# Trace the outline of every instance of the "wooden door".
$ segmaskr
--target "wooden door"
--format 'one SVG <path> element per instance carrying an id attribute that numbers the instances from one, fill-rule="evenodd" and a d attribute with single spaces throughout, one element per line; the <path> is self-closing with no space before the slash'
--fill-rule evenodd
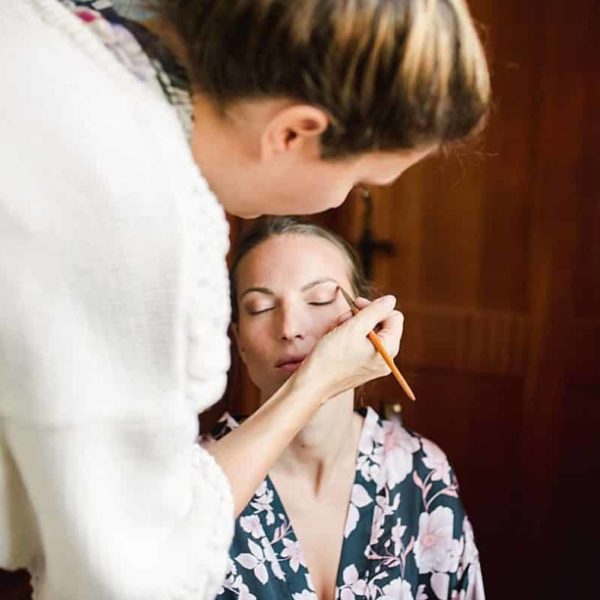
<path id="1" fill-rule="evenodd" d="M 600 53 L 593 47 L 600 32 L 598 0 L 583 0 L 575 5 L 561 0 L 503 1 L 479 0 L 471 2 L 475 15 L 486 24 L 485 34 L 492 63 L 495 103 L 486 132 L 480 141 L 451 149 L 415 167 L 390 188 L 374 190 L 372 232 L 384 250 L 391 243 L 393 254 L 374 252 L 374 282 L 378 290 L 395 293 L 406 320 L 399 363 L 418 396 L 417 404 L 407 403 L 391 377 L 369 387 L 370 402 L 379 408 L 402 401 L 404 424 L 441 444 L 457 470 L 465 503 L 475 527 L 489 599 L 563 599 L 596 597 L 592 564 L 595 549 L 593 530 L 595 495 L 590 489 L 599 464 L 598 438 L 600 394 L 600 218 L 600 124 Z M 358 245 L 365 232 L 365 207 L 357 197 L 338 209 L 314 218 Z M 236 361 L 229 395 L 248 412 L 255 407 L 257 397 Z M 233 220 L 233 237 L 243 225 Z"/>

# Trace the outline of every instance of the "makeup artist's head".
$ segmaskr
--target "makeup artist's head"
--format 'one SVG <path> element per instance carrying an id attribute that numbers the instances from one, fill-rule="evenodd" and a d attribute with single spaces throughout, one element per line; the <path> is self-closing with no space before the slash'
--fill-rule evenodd
<path id="1" fill-rule="evenodd" d="M 230 271 L 233 314 L 233 327 L 239 352 L 252 380 L 260 390 L 263 398 L 270 397 L 299 366 L 304 357 L 311 352 L 317 342 L 337 321 L 337 317 L 349 309 L 337 288 L 338 284 L 357 295 L 369 297 L 370 291 L 355 253 L 347 243 L 326 229 L 288 217 L 259 219 L 240 243 Z"/>
<path id="2" fill-rule="evenodd" d="M 267 214 L 309 214 L 340 205 L 352 187 L 359 183 L 388 184 L 418 160 L 437 148 L 474 133 L 484 121 L 489 102 L 489 78 L 485 56 L 464 0 L 378 0 L 355 2 L 343 0 L 162 0 L 163 16 L 182 43 L 194 89 L 195 122 L 192 143 L 194 155 L 208 181 L 228 212 L 245 217 Z"/>

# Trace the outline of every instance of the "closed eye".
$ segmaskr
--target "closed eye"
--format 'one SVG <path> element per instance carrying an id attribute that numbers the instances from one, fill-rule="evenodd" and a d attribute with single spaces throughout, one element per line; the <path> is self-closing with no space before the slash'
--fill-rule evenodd
<path id="1" fill-rule="evenodd" d="M 247 309 L 247 314 L 251 316 L 259 315 L 260 314 L 265 313 L 274 309 L 273 305 L 272 307 L 269 307 L 257 310 L 253 310 Z"/>
<path id="2" fill-rule="evenodd" d="M 312 306 L 323 306 L 332 304 L 335 300 L 335 298 L 331 299 L 333 300 L 318 302 L 310 302 L 308 303 Z"/>

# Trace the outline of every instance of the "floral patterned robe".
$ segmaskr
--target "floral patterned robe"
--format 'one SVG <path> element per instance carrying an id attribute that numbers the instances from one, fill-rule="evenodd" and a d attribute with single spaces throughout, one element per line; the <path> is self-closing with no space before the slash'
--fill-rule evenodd
<path id="1" fill-rule="evenodd" d="M 436 444 L 405 429 L 396 421 L 383 420 L 371 409 L 367 409 L 360 437 L 355 476 L 346 522 L 335 595 L 336 600 L 374 599 L 383 600 L 484 600 L 484 594 L 479 561 L 471 526 L 458 495 L 457 481 L 445 455 Z M 268 477 L 260 486 L 236 523 L 236 532 L 230 551 L 229 571 L 216 599 L 265 600 L 318 600 L 291 522 L 272 482 Z M 233 418 L 226 414 L 221 420 L 225 430 L 221 435 L 238 426 Z"/>

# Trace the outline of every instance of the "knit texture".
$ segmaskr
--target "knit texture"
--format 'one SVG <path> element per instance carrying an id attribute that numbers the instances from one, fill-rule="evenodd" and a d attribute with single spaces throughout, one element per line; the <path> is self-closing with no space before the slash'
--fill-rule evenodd
<path id="1" fill-rule="evenodd" d="M 129 72 L 75 16 L 56 0 L 2 0 L 0 7 L 0 68 L 5 92 L 0 95 L 0 475 L 0 564 L 9 568 L 25 566 L 34 571 L 35 595 L 40 600 L 158 600 L 212 597 L 224 572 L 233 523 L 233 503 L 225 477 L 210 455 L 193 447 L 198 413 L 218 400 L 224 389 L 230 353 L 225 329 L 230 315 L 225 257 L 228 247 L 227 223 L 222 209 L 196 167 L 176 113 L 156 89 L 145 85 Z"/>

